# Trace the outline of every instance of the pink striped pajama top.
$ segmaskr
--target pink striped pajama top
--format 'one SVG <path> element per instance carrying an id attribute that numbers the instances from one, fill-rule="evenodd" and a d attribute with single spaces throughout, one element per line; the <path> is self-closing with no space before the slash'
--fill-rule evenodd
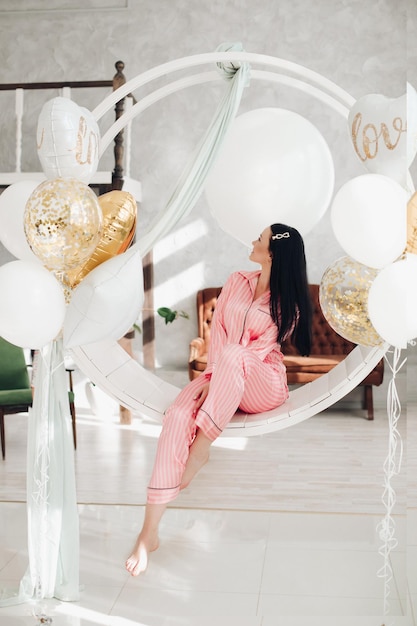
<path id="1" fill-rule="evenodd" d="M 252 414 L 272 409 L 283 403 L 289 396 L 283 356 L 277 343 L 277 327 L 270 314 L 269 304 L 270 294 L 268 290 L 254 301 L 254 296 L 260 271 L 240 271 L 232 274 L 226 282 L 218 299 L 212 321 L 207 368 L 203 374 L 189 383 L 179 394 L 167 411 L 159 440 L 154 469 L 148 489 L 148 502 L 153 503 L 167 502 L 175 498 L 179 491 L 182 476 L 189 453 L 189 449 L 199 427 L 211 441 L 217 438 L 238 409 Z M 209 392 L 198 412 L 194 412 L 195 398 L 209 381 Z"/>
<path id="2" fill-rule="evenodd" d="M 210 343 L 208 357 L 208 366 L 204 372 L 206 376 L 211 373 L 215 367 L 217 359 L 226 344 L 238 344 L 256 354 L 261 360 L 275 368 L 285 375 L 285 370 L 282 364 L 283 356 L 277 343 L 277 335 L 278 329 L 271 316 L 269 306 L 270 292 L 268 291 L 255 301 L 253 299 L 260 271 L 240 271 L 232 274 L 226 282 L 218 299 L 212 322 Z"/>

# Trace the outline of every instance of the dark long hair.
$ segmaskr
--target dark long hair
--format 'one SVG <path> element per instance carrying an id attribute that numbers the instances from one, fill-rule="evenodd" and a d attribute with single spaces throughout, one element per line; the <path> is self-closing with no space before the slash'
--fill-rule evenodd
<path id="1" fill-rule="evenodd" d="M 296 229 L 279 223 L 271 225 L 272 234 L 269 247 L 272 258 L 272 263 L 270 279 L 270 309 L 271 315 L 278 328 L 277 342 L 280 343 L 290 335 L 291 340 L 301 355 L 309 355 L 311 346 L 312 307 L 308 282 L 304 244 L 302 237 Z"/>

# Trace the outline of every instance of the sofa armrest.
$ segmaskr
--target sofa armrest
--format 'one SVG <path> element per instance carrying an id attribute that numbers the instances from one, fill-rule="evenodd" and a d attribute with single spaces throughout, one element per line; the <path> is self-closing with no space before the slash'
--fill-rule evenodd
<path id="1" fill-rule="evenodd" d="M 191 363 L 206 352 L 206 348 L 204 339 L 200 337 L 197 337 L 190 342 L 189 355 L 189 363 Z"/>

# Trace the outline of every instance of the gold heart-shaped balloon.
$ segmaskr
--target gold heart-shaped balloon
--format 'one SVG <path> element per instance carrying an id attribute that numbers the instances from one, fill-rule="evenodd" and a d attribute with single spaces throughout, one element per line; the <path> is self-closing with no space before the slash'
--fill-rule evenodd
<path id="1" fill-rule="evenodd" d="M 406 252 L 417 254 L 417 191 L 410 199 L 407 205 L 407 243 Z"/>
<path id="2" fill-rule="evenodd" d="M 67 279 L 72 288 L 78 285 L 89 272 L 102 263 L 117 255 L 126 251 L 133 239 L 135 232 L 136 225 L 137 207 L 135 199 L 130 193 L 118 190 L 114 190 L 98 197 L 98 201 L 103 214 L 103 230 L 99 243 L 90 257 L 85 263 L 67 273 Z"/>

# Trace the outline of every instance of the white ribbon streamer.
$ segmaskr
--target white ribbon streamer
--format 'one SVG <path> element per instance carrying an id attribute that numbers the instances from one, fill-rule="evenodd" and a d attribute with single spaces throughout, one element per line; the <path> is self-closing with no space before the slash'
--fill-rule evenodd
<path id="1" fill-rule="evenodd" d="M 396 525 L 392 515 L 396 501 L 396 494 L 392 482 L 393 478 L 400 473 L 402 461 L 403 447 L 401 435 L 398 429 L 398 424 L 401 413 L 401 406 L 396 385 L 396 376 L 406 361 L 406 357 L 400 363 L 401 353 L 400 348 L 394 348 L 391 365 L 386 355 L 386 361 L 392 373 L 387 392 L 387 411 L 389 427 L 388 446 L 388 452 L 383 466 L 384 472 L 384 488 L 382 500 L 386 510 L 385 516 L 377 526 L 377 531 L 382 544 L 379 549 L 379 553 L 383 558 L 383 564 L 376 574 L 384 580 L 383 611 L 385 616 L 389 615 L 390 609 L 389 598 L 393 576 L 390 554 L 398 545 L 398 541 L 395 536 Z"/>

